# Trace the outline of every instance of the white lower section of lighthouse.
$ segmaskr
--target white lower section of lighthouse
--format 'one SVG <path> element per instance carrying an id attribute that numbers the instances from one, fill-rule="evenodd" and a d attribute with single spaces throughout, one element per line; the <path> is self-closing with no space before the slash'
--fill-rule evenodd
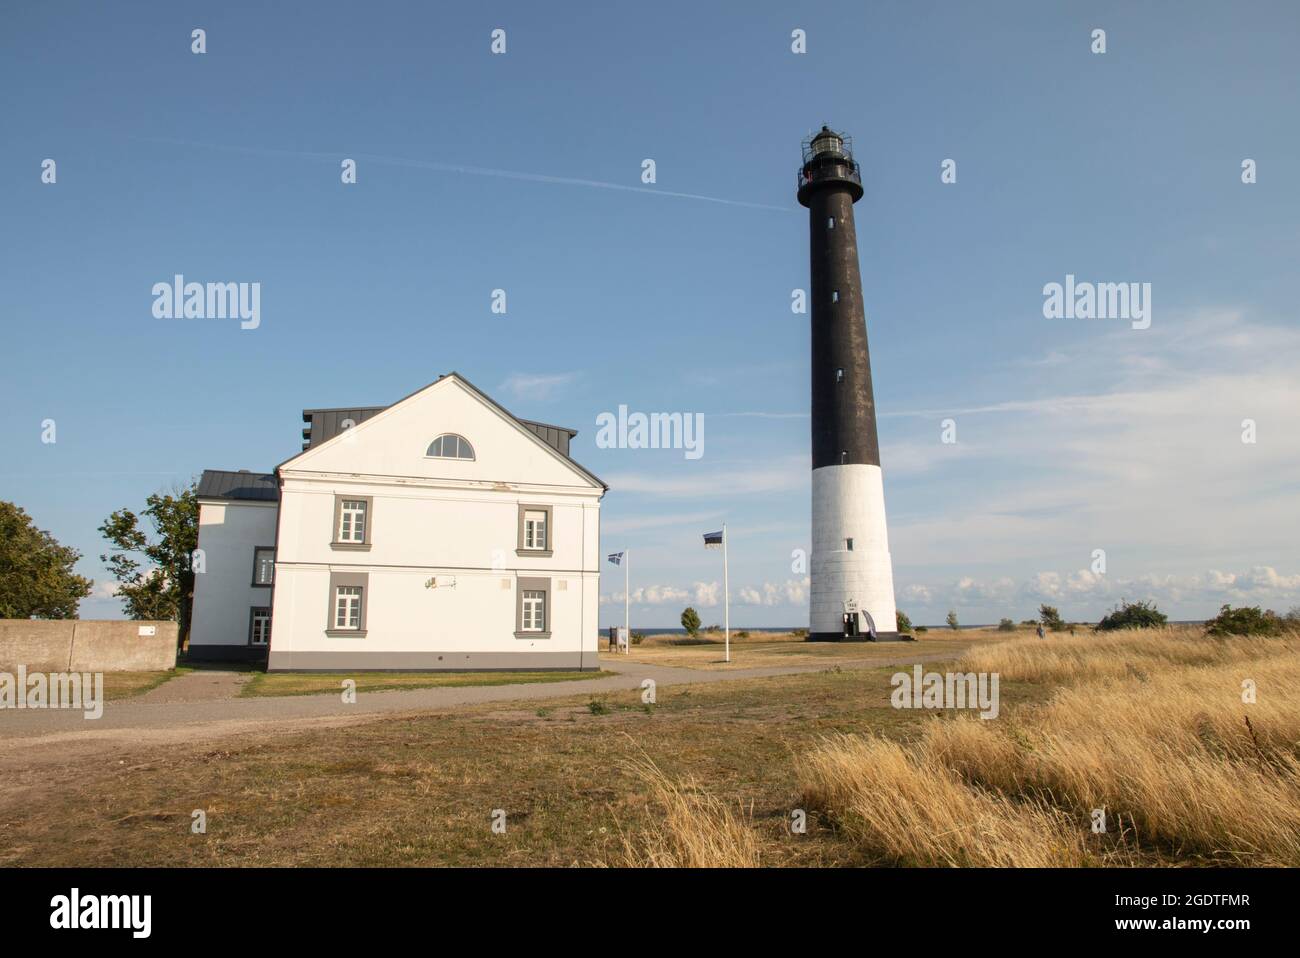
<path id="1" fill-rule="evenodd" d="M 812 471 L 812 553 L 810 559 L 810 632 L 844 634 L 846 611 L 869 612 L 878 632 L 893 632 L 897 629 L 891 558 L 889 552 L 881 468 L 877 465 L 849 464 L 820 467 Z M 862 633 L 868 630 L 864 615 L 859 620 Z"/>

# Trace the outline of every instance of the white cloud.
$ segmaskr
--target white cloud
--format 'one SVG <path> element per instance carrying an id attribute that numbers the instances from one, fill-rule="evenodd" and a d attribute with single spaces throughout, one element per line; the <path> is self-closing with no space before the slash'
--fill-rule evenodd
<path id="1" fill-rule="evenodd" d="M 997 617 L 1032 611 L 1041 603 L 1058 604 L 1066 618 L 1095 618 L 1122 600 L 1151 600 L 1168 613 L 1172 606 L 1190 601 L 1200 604 L 1202 614 L 1210 614 L 1221 604 L 1270 606 L 1281 612 L 1300 604 L 1300 574 L 1286 575 L 1269 566 L 1256 566 L 1243 572 L 1227 573 L 1217 570 L 1188 574 L 1146 574 L 1130 577 L 1094 573 L 1084 568 L 1064 575 L 1055 571 L 1042 571 L 1018 581 L 1006 576 L 985 580 L 966 576 L 947 583 L 911 583 L 898 590 L 898 603 L 914 614 L 940 615 L 948 608 L 978 611 L 991 621 Z"/>
<path id="2" fill-rule="evenodd" d="M 739 589 L 734 598 L 738 604 L 764 606 L 807 605 L 807 592 L 810 582 L 808 576 L 798 580 L 791 579 L 781 583 L 764 582 L 760 587 L 745 586 Z"/>
<path id="3" fill-rule="evenodd" d="M 721 585 L 717 582 L 705 583 L 696 581 L 694 588 L 695 603 L 701 606 L 710 607 L 719 605 L 721 600 Z"/>
<path id="4" fill-rule="evenodd" d="M 95 580 L 91 593 L 87 597 L 87 599 L 109 599 L 117 596 L 120 584 L 114 580 Z"/>
<path id="5" fill-rule="evenodd" d="M 500 386 L 501 391 L 509 393 L 517 398 L 539 400 L 549 399 L 577 378 L 575 373 L 545 374 L 531 374 L 515 373 L 508 377 Z"/>

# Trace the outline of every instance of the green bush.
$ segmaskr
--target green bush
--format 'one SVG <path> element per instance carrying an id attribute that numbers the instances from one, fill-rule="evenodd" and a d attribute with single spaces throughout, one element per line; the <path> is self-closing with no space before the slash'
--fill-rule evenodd
<path id="1" fill-rule="evenodd" d="M 1102 618 L 1095 628 L 1095 631 L 1110 631 L 1122 629 L 1151 628 L 1164 627 L 1167 623 L 1167 616 L 1157 610 L 1154 602 L 1128 602 L 1122 599 L 1120 605 Z"/>
<path id="2" fill-rule="evenodd" d="M 1282 620 L 1271 610 L 1262 611 L 1259 607 L 1243 607 L 1235 609 L 1225 603 L 1215 618 L 1207 623 L 1206 634 L 1219 636 L 1238 635 L 1275 635 L 1281 632 L 1283 627 Z"/>
<path id="3" fill-rule="evenodd" d="M 1012 619 L 1007 618 L 1002 618 L 998 626 L 998 631 L 1005 632 L 1014 632 L 1016 627 Z"/>
<path id="4" fill-rule="evenodd" d="M 687 607 L 681 615 L 681 625 L 693 638 L 698 632 L 700 628 L 700 619 L 698 614 L 693 607 Z"/>
<path id="5" fill-rule="evenodd" d="M 804 628 L 797 628 L 792 630 L 791 634 L 796 637 L 801 638 L 806 638 L 808 634 L 808 629 Z"/>
<path id="6" fill-rule="evenodd" d="M 910 618 L 901 610 L 896 610 L 897 629 L 901 632 L 910 632 L 912 629 L 912 624 Z"/>

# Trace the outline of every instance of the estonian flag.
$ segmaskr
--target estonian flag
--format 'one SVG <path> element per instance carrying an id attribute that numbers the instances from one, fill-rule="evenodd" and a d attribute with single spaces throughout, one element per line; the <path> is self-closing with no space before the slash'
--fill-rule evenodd
<path id="1" fill-rule="evenodd" d="M 623 551 L 618 553 L 611 554 L 607 557 L 609 562 L 616 565 L 620 565 L 624 555 Z"/>
<path id="2" fill-rule="evenodd" d="M 723 540 L 723 533 L 720 529 L 720 531 L 704 534 L 704 544 L 706 548 L 716 548 L 721 547 Z"/>

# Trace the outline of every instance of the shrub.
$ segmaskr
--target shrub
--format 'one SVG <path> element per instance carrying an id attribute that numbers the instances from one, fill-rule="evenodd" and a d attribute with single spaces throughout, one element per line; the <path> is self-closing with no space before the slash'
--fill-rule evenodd
<path id="1" fill-rule="evenodd" d="M 642 644 L 645 638 L 645 634 L 634 630 L 631 635 L 631 642 L 633 646 Z"/>
<path id="2" fill-rule="evenodd" d="M 897 629 L 901 632 L 910 632 L 912 629 L 912 624 L 910 618 L 901 610 L 896 610 Z"/>
<path id="3" fill-rule="evenodd" d="M 1282 620 L 1271 610 L 1263 611 L 1258 607 L 1243 607 L 1235 609 L 1225 603 L 1215 618 L 1207 623 L 1206 634 L 1218 636 L 1239 635 L 1275 635 L 1282 631 Z"/>
<path id="4" fill-rule="evenodd" d="M 806 638 L 808 634 L 808 629 L 804 628 L 795 628 L 791 633 L 794 637 L 801 638 Z"/>
<path id="5" fill-rule="evenodd" d="M 928 627 L 922 626 L 916 626 L 913 630 L 917 633 L 924 633 L 928 632 Z"/>
<path id="6" fill-rule="evenodd" d="M 1016 627 L 1012 619 L 1006 618 L 1002 618 L 998 626 L 998 631 L 1005 632 L 1014 632 Z"/>
<path id="7" fill-rule="evenodd" d="M 1120 605 L 1102 618 L 1095 628 L 1095 631 L 1110 631 L 1134 628 L 1159 628 L 1167 625 L 1167 616 L 1157 610 L 1154 602 L 1138 602 L 1130 603 L 1122 599 Z"/>
<path id="8" fill-rule="evenodd" d="M 1041 623 L 1048 629 L 1052 631 L 1062 631 L 1066 628 L 1066 624 L 1062 619 L 1058 610 L 1054 607 L 1045 604 L 1040 606 L 1039 614 Z"/>
<path id="9" fill-rule="evenodd" d="M 750 632 L 746 630 L 742 630 L 735 633 L 734 637 L 738 639 L 744 639 L 750 637 Z"/>
<path id="10" fill-rule="evenodd" d="M 957 615 L 955 610 L 951 610 L 947 613 L 946 622 L 949 628 L 953 630 L 959 630 L 959 625 Z"/>
<path id="11" fill-rule="evenodd" d="M 698 614 L 693 607 L 687 607 L 681 615 L 681 625 L 692 637 L 696 635 L 700 628 L 700 619 Z"/>

